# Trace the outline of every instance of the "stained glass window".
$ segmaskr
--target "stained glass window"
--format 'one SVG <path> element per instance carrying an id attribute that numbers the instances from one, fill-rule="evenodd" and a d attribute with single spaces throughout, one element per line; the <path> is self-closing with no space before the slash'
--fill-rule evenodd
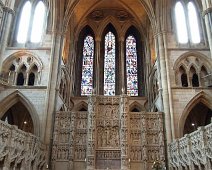
<path id="1" fill-rule="evenodd" d="M 94 40 L 92 36 L 88 35 L 89 36 L 86 36 L 84 40 L 83 51 L 83 55 L 82 72 L 81 90 L 81 95 L 91 95 L 93 87 L 93 67 L 94 49 Z"/>
<path id="2" fill-rule="evenodd" d="M 126 40 L 126 66 L 127 84 L 127 94 L 131 96 L 138 96 L 138 86 L 137 69 L 137 56 L 136 41 L 135 37 L 131 35 L 129 35 Z"/>
<path id="3" fill-rule="evenodd" d="M 105 37 L 105 48 L 104 65 L 104 95 L 110 95 L 108 96 L 115 95 L 115 49 L 115 36 L 112 32 L 108 32 Z"/>

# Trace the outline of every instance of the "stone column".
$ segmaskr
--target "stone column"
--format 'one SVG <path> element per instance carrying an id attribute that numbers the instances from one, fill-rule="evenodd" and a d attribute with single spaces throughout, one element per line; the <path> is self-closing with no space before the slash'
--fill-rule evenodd
<path id="1" fill-rule="evenodd" d="M 96 161 L 95 154 L 96 156 L 95 152 L 96 134 L 96 122 L 97 104 L 97 97 L 94 95 L 93 95 L 89 97 L 88 102 L 88 119 L 87 136 L 87 147 L 86 164 L 86 170 L 91 170 L 95 169 L 95 159 Z"/>
<path id="2" fill-rule="evenodd" d="M 26 75 L 24 85 L 28 86 L 26 85 L 28 85 L 29 77 L 29 72 L 26 72 Z"/>
<path id="3" fill-rule="evenodd" d="M 99 95 L 101 94 L 100 89 L 102 81 L 101 83 L 100 80 L 100 71 L 101 73 L 100 59 L 101 55 L 100 57 L 101 51 L 101 39 L 100 37 L 96 37 L 95 42 L 96 46 L 95 44 L 95 60 L 94 64 L 95 63 L 94 67 L 95 71 L 95 78 L 96 76 L 94 88 L 95 88 L 95 94 Z"/>
<path id="4" fill-rule="evenodd" d="M 120 94 L 124 94 L 126 93 L 125 84 L 125 76 L 126 78 L 125 73 L 125 62 L 124 47 L 124 37 L 121 37 L 119 41 L 119 51 L 120 57 L 119 55 L 120 62 L 119 66 L 120 65 L 119 81 L 120 86 L 119 88 L 119 92 Z"/>
<path id="5" fill-rule="evenodd" d="M 130 154 L 129 150 L 129 146 L 128 145 L 130 132 L 129 121 L 129 105 L 128 96 L 126 95 L 121 95 L 120 100 L 120 116 L 120 138 L 121 156 L 121 170 L 126 170 L 130 169 L 129 158 L 130 158 L 129 154 Z"/>
<path id="6" fill-rule="evenodd" d="M 4 11 L 3 14 L 3 19 L 2 17 L 3 22 L 2 25 L 3 23 L 3 28 L 1 33 L 1 37 L 0 44 L 1 45 L 0 52 L 0 71 L 1 73 L 3 59 L 3 55 L 6 47 L 7 47 L 8 41 L 8 37 L 10 32 L 10 28 L 12 21 L 12 19 L 15 13 L 12 9 L 8 7 L 4 7 L 3 10 Z"/>
<path id="7" fill-rule="evenodd" d="M 75 84 L 75 76 L 76 78 L 75 73 L 75 68 L 77 63 L 76 62 L 77 48 L 78 50 L 77 46 L 78 42 L 73 40 L 71 41 L 73 41 L 73 45 L 74 46 L 70 47 L 70 52 L 72 51 L 71 55 L 71 59 L 69 59 L 70 65 L 70 76 L 71 74 L 70 87 L 71 87 L 70 90 L 70 95 L 72 96 L 76 95 L 75 86 L 76 82 Z M 71 44 L 72 46 L 72 43 L 70 43 Z"/>
<path id="8" fill-rule="evenodd" d="M 163 104 L 165 116 L 165 120 L 166 132 L 168 144 L 172 139 L 172 130 L 171 121 L 169 99 L 168 83 L 167 74 L 166 59 L 165 55 L 167 54 L 165 53 L 166 47 L 163 45 L 165 44 L 164 35 L 162 35 L 167 33 L 159 33 L 156 35 L 157 41 L 157 43 L 159 55 L 160 69 L 159 71 L 161 75 L 162 94 Z"/>
<path id="9" fill-rule="evenodd" d="M 203 11 L 203 16 L 205 20 L 205 22 L 207 34 L 209 45 L 210 50 L 211 54 L 211 59 L 212 57 L 212 28 L 211 30 L 212 26 L 212 0 L 202 0 L 201 3 L 202 1 Z"/>

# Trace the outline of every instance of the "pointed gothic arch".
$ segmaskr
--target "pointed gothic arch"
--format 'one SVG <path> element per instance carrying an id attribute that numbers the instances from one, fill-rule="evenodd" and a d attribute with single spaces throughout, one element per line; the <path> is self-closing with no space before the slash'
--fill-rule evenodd
<path id="1" fill-rule="evenodd" d="M 17 91 L 15 91 L 6 97 L 2 100 L 0 102 L 0 109 L 1 107 L 0 113 L 0 117 L 2 118 L 9 108 L 10 108 L 17 103 L 20 102 L 25 106 L 29 113 L 31 117 L 33 123 L 34 129 L 34 134 L 39 137 L 40 135 L 40 124 L 39 117 L 36 110 L 33 105 L 21 92 Z"/>
<path id="2" fill-rule="evenodd" d="M 140 112 L 145 110 L 143 106 L 137 102 L 136 101 L 132 103 L 129 108 L 130 112 Z"/>
<path id="3" fill-rule="evenodd" d="M 212 102 L 209 102 L 209 100 L 212 97 L 207 94 L 204 92 L 202 91 L 199 93 L 191 99 L 185 107 L 184 110 L 181 115 L 179 119 L 178 125 L 179 135 L 178 137 L 182 137 L 183 136 L 184 126 L 186 122 L 186 120 L 189 114 L 194 107 L 199 103 L 201 103 L 208 107 L 208 108 L 212 110 Z"/>
<path id="4" fill-rule="evenodd" d="M 86 102 L 82 101 L 76 105 L 73 110 L 76 111 L 88 111 L 88 104 Z"/>

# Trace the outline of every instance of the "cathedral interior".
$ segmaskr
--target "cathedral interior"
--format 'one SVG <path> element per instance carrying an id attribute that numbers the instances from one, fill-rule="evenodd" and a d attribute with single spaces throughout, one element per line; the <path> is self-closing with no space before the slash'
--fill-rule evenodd
<path id="1" fill-rule="evenodd" d="M 37 170 L 41 169 L 62 170 L 187 170 L 212 170 L 212 0 L 0 0 L 0 170 Z"/>

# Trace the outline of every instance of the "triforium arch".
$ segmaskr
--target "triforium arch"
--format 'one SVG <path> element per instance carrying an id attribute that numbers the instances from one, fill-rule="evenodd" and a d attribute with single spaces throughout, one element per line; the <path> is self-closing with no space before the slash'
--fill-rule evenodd
<path id="1" fill-rule="evenodd" d="M 25 84 L 23 85 L 29 85 L 30 74 L 33 73 L 34 75 L 35 76 L 33 85 L 40 85 L 41 78 L 42 74 L 43 64 L 39 57 L 35 54 L 30 52 L 24 52 L 20 51 L 22 52 L 17 52 L 13 53 L 10 55 L 3 61 L 2 74 L 4 77 L 8 82 L 9 83 L 13 85 L 17 84 L 17 79 L 18 73 L 23 72 L 25 73 L 22 73 L 26 76 L 24 78 L 25 80 Z M 24 69 L 24 70 L 21 69 L 25 68 Z"/>
<path id="2" fill-rule="evenodd" d="M 184 134 L 184 128 L 186 121 L 186 120 L 189 115 L 191 111 L 196 105 L 201 103 L 205 106 L 211 110 L 212 110 L 212 102 L 209 100 L 212 96 L 209 95 L 202 91 L 199 93 L 190 100 L 190 101 L 185 107 L 179 119 L 178 128 L 179 132 L 178 130 L 179 137 L 182 137 Z"/>
<path id="3" fill-rule="evenodd" d="M 34 134 L 39 137 L 40 137 L 40 122 L 39 117 L 36 110 L 33 105 L 21 92 L 17 91 L 15 91 L 3 99 L 0 103 L 0 108 L 3 108 L 0 111 L 0 118 L 2 118 L 7 111 L 14 105 L 19 102 L 21 102 L 25 107 L 28 111 L 31 117 L 33 124 L 34 130 Z"/>
<path id="4" fill-rule="evenodd" d="M 205 75 L 209 74 L 210 71 L 209 71 L 212 66 L 211 60 L 203 54 L 198 52 L 196 52 L 190 51 L 192 52 L 187 52 L 183 54 L 175 61 L 173 69 L 174 69 L 175 73 L 175 82 L 177 86 L 183 86 L 181 81 L 180 79 L 182 72 L 187 76 L 188 85 L 183 87 L 189 87 L 193 86 L 194 87 L 205 86 L 204 79 L 203 81 Z M 198 80 L 197 79 L 199 85 L 197 86 L 193 84 L 193 78 L 194 74 L 195 74 Z M 181 70 L 184 69 L 183 71 Z"/>

